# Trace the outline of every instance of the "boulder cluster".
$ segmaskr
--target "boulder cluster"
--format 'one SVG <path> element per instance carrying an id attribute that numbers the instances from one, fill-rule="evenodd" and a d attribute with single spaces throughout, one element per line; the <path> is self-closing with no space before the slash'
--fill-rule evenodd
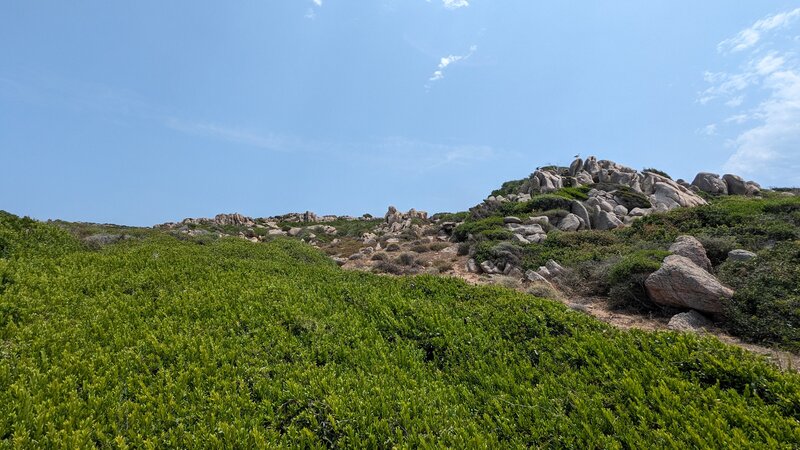
<path id="1" fill-rule="evenodd" d="M 586 201 L 573 200 L 567 212 L 548 219 L 548 225 L 563 231 L 575 231 L 585 229 L 609 230 L 628 224 L 636 218 L 644 216 L 656 211 L 666 211 L 680 207 L 702 206 L 707 202 L 691 187 L 654 172 L 641 172 L 608 160 L 598 160 L 593 156 L 583 160 L 577 157 L 568 168 L 551 167 L 538 169 L 519 185 L 515 192 L 508 195 L 491 196 L 476 208 L 490 209 L 504 202 L 528 202 L 534 195 L 550 193 L 566 187 L 592 186 Z"/>
<path id="2" fill-rule="evenodd" d="M 711 264 L 701 243 L 695 238 L 691 236 L 680 236 L 670 248 L 672 254 L 664 259 L 660 269 L 648 276 L 645 282 L 646 291 L 650 300 L 659 305 L 689 309 L 712 314 L 718 314 L 724 312 L 724 303 L 733 297 L 733 290 L 723 285 L 711 272 Z"/>
<path id="3" fill-rule="evenodd" d="M 745 181 L 739 176 L 731 174 L 726 174 L 721 177 L 716 174 L 706 172 L 702 172 L 697 174 L 690 186 L 684 182 L 684 185 L 710 194 L 721 195 L 748 195 L 750 196 L 759 195 L 761 191 L 761 186 L 757 183 L 753 181 Z"/>
<path id="4" fill-rule="evenodd" d="M 424 211 L 418 211 L 412 208 L 407 213 L 399 212 L 395 206 L 389 206 L 384 218 L 384 223 L 375 230 L 381 233 L 396 234 L 406 230 L 418 231 L 421 225 L 413 222 L 428 221 L 428 213 Z"/>

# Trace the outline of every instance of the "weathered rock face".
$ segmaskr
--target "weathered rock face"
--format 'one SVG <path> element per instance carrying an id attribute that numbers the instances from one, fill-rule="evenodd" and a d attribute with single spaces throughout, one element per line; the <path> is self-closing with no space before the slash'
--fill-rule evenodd
<path id="1" fill-rule="evenodd" d="M 726 174 L 722 177 L 727 187 L 728 194 L 733 195 L 747 195 L 747 187 L 745 181 L 740 177 L 736 175 L 730 174 Z"/>
<path id="2" fill-rule="evenodd" d="M 704 192 L 712 194 L 721 194 L 723 195 L 728 194 L 728 188 L 726 183 L 716 174 L 706 172 L 702 172 L 697 174 L 694 180 L 691 184 L 697 187 Z"/>
<path id="3" fill-rule="evenodd" d="M 706 328 L 711 326 L 711 322 L 695 310 L 680 313 L 673 316 L 668 323 L 668 328 L 678 331 L 700 332 Z"/>
<path id="4" fill-rule="evenodd" d="M 754 258 L 757 256 L 755 253 L 742 249 L 736 249 L 728 252 L 728 260 L 733 261 L 746 261 Z"/>
<path id="5" fill-rule="evenodd" d="M 421 227 L 413 222 L 415 219 L 424 220 L 428 219 L 428 213 L 424 211 L 418 211 L 412 208 L 406 213 L 399 212 L 394 206 L 389 206 L 384 218 L 384 224 L 376 228 L 376 232 L 389 233 L 399 233 L 406 230 L 410 230 L 419 236 L 421 232 Z"/>
<path id="6" fill-rule="evenodd" d="M 713 313 L 719 313 L 723 311 L 725 301 L 732 298 L 734 291 L 723 285 L 712 275 L 698 266 L 689 258 L 678 255 L 670 255 L 665 259 L 661 268 L 646 279 L 645 285 L 648 296 L 654 303 L 668 306 L 693 309 L 704 312 Z"/>
<path id="7" fill-rule="evenodd" d="M 595 229 L 602 230 L 608 230 L 616 228 L 622 226 L 623 222 L 618 219 L 614 214 L 606 211 L 599 211 L 596 215 L 593 223 Z"/>
<path id="8" fill-rule="evenodd" d="M 542 226 L 537 223 L 525 225 L 514 223 L 506 223 L 506 228 L 514 234 L 514 238 L 520 243 L 524 244 L 533 243 L 540 243 L 546 239 L 547 235 Z"/>
<path id="9" fill-rule="evenodd" d="M 582 222 L 580 218 L 575 214 L 569 213 L 563 218 L 559 222 L 557 228 L 562 231 L 576 231 L 582 227 Z"/>
<path id="10" fill-rule="evenodd" d="M 683 256 L 690 259 L 699 267 L 709 272 L 712 270 L 712 265 L 710 260 L 707 255 L 702 243 L 693 236 L 683 235 L 685 236 L 679 236 L 674 243 L 670 246 L 669 251 L 677 255 Z"/>
<path id="11" fill-rule="evenodd" d="M 571 212 L 580 218 L 584 225 L 584 228 L 588 228 L 591 226 L 591 222 L 589 214 L 585 206 L 581 202 L 577 201 L 572 201 L 571 206 Z"/>

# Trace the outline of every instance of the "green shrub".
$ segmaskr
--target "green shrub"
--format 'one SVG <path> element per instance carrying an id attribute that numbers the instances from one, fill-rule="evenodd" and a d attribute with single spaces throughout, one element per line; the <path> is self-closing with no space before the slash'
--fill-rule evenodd
<path id="1" fill-rule="evenodd" d="M 471 234 L 475 235 L 481 232 L 492 230 L 503 230 L 504 223 L 503 221 L 503 217 L 488 217 L 488 218 L 465 222 L 455 228 L 453 232 L 453 238 L 458 242 L 466 241 L 469 235 Z"/>
<path id="2" fill-rule="evenodd" d="M 586 261 L 599 261 L 612 256 L 620 254 L 630 247 L 620 240 L 618 233 L 608 231 L 588 230 L 574 232 L 562 232 L 554 231 L 549 233 L 547 239 L 540 244 L 527 246 L 524 251 L 524 265 L 525 269 L 536 268 L 545 264 L 548 260 L 552 259 L 566 266 L 573 266 Z"/>
<path id="3" fill-rule="evenodd" d="M 412 266 L 416 264 L 416 258 L 413 254 L 409 253 L 403 253 L 396 258 L 396 263 L 405 266 Z"/>
<path id="4" fill-rule="evenodd" d="M 451 246 L 449 244 L 445 242 L 434 242 L 428 245 L 431 251 L 437 252 L 445 249 Z"/>
<path id="5" fill-rule="evenodd" d="M 787 242 L 777 244 L 774 248 L 761 251 L 755 259 L 743 262 L 727 262 L 720 267 L 720 278 L 735 290 L 734 298 L 727 304 L 726 315 L 726 325 L 733 334 L 755 341 L 778 345 L 796 351 L 800 350 L 800 271 L 800 242 Z"/>
<path id="6" fill-rule="evenodd" d="M 702 234 L 695 236 L 701 243 L 706 251 L 706 253 L 713 266 L 717 266 L 726 260 L 730 251 L 739 248 L 740 246 L 737 240 L 734 236 L 711 236 Z"/>
<path id="7" fill-rule="evenodd" d="M 507 181 L 503 183 L 499 189 L 492 191 L 491 195 L 496 197 L 501 195 L 503 196 L 507 196 L 510 194 L 514 194 L 518 193 L 523 184 L 529 179 L 527 178 L 524 179 Z"/>
<path id="8" fill-rule="evenodd" d="M 426 244 L 416 244 L 411 247 L 411 251 L 418 253 L 425 253 L 431 251 L 430 246 Z"/>
<path id="9" fill-rule="evenodd" d="M 520 265 L 523 249 L 521 246 L 507 241 L 481 241 L 476 246 L 474 256 L 475 260 L 479 263 L 486 261 L 493 261 L 496 263 L 511 264 L 516 266 Z"/>
<path id="10" fill-rule="evenodd" d="M 643 273 L 634 273 L 629 277 L 611 285 L 608 291 L 609 303 L 610 307 L 616 309 L 632 309 L 642 311 L 657 309 L 656 305 L 651 302 L 645 288 L 645 282 L 649 274 Z"/>
<path id="11" fill-rule="evenodd" d="M 669 255 L 669 252 L 657 250 L 641 250 L 622 256 L 618 262 L 610 267 L 607 280 L 608 285 L 613 285 L 630 279 L 633 274 L 649 274 L 659 269 L 664 258 Z"/>
<path id="12" fill-rule="evenodd" d="M 569 210 L 571 207 L 571 201 L 563 196 L 554 194 L 546 194 L 533 197 L 530 201 L 521 203 L 520 209 L 527 213 L 535 211 L 544 211 L 561 209 L 562 210 Z"/>
<path id="13" fill-rule="evenodd" d="M 589 199 L 588 192 L 592 189 L 588 186 L 578 186 L 576 187 L 565 187 L 553 192 L 553 194 L 570 200 L 575 200 L 584 201 Z"/>
<path id="14" fill-rule="evenodd" d="M 648 172 L 656 174 L 672 180 L 672 177 L 665 172 L 658 169 L 652 168 L 645 168 L 641 171 L 644 172 Z"/>
<path id="15" fill-rule="evenodd" d="M 11 281 L 0 295 L 0 448 L 757 448 L 797 448 L 800 387 L 798 374 L 782 373 L 758 357 L 713 339 L 683 334 L 617 330 L 554 302 L 498 287 L 475 287 L 446 276 L 386 277 L 340 269 L 320 252 L 289 238 L 256 245 L 240 239 L 221 239 L 202 246 L 161 234 L 89 251 L 61 229 L 38 223 L 24 223 L 0 217 L 0 232 L 10 250 L 1 270 Z"/>
<path id="16" fill-rule="evenodd" d="M 462 212 L 452 213 L 438 213 L 431 216 L 431 220 L 437 220 L 443 222 L 462 222 L 466 220 L 470 217 L 470 214 L 467 210 Z"/>

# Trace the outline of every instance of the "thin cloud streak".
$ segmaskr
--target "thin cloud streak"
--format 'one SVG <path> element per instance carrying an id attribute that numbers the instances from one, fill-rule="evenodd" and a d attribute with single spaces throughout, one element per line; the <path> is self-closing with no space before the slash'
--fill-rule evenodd
<path id="1" fill-rule="evenodd" d="M 795 24 L 800 16 L 800 8 L 772 15 L 756 21 L 752 26 L 721 42 L 718 46 L 718 52 L 730 57 L 737 53 L 743 55 L 738 73 L 706 72 L 704 79 L 711 85 L 699 94 L 698 103 L 707 104 L 718 99 L 735 112 L 720 122 L 733 137 L 727 138 L 727 145 L 734 150 L 722 168 L 727 171 L 757 178 L 773 185 L 800 184 L 800 62 L 794 50 L 796 40 L 792 33 L 776 33 Z M 709 135 L 722 132 L 722 126 L 702 129 Z M 754 106 L 744 107 L 744 98 L 758 99 Z M 775 33 L 769 41 L 765 40 L 767 33 Z M 779 46 L 779 42 L 784 42 L 786 47 Z M 760 41 L 768 43 L 757 46 Z"/>
<path id="2" fill-rule="evenodd" d="M 283 139 L 272 134 L 266 135 L 261 135 L 250 131 L 232 127 L 223 126 L 211 123 L 193 122 L 175 118 L 169 118 L 164 121 L 164 125 L 173 130 L 188 134 L 209 137 L 233 143 L 274 151 L 285 152 L 289 151 L 286 147 L 286 141 Z"/>

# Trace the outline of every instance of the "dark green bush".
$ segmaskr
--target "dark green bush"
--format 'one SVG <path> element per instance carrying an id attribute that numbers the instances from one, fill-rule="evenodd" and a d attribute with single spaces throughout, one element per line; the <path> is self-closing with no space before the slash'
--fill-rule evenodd
<path id="1" fill-rule="evenodd" d="M 645 288 L 645 281 L 649 275 L 645 273 L 634 273 L 630 277 L 613 284 L 608 290 L 609 306 L 616 309 L 632 309 L 642 311 L 658 309 L 656 305 L 650 301 Z"/>
<path id="2" fill-rule="evenodd" d="M 404 253 L 400 255 L 396 258 L 396 263 L 405 266 L 412 266 L 416 264 L 416 258 L 413 254 L 409 253 Z"/>
<path id="3" fill-rule="evenodd" d="M 511 264 L 516 266 L 520 265 L 523 249 L 520 245 L 505 241 L 481 241 L 476 246 L 474 256 L 475 260 L 479 263 L 489 260 L 499 264 Z"/>
<path id="4" fill-rule="evenodd" d="M 788 448 L 799 447 L 800 376 L 780 371 L 750 354 L 712 339 L 684 334 L 617 330 L 555 302 L 497 287 L 473 287 L 451 277 L 384 277 L 341 269 L 314 248 L 284 238 L 258 245 L 238 239 L 221 239 L 204 246 L 162 235 L 110 245 L 99 252 L 86 250 L 62 231 L 37 223 L 25 225 L 23 233 L 0 222 L 0 231 L 12 249 L 2 269 L 12 281 L 0 295 L 0 448 Z M 50 236 L 49 245 L 28 241 Z"/>
<path id="5" fill-rule="evenodd" d="M 462 222 L 466 220 L 470 217 L 470 214 L 467 210 L 462 212 L 452 213 L 438 213 L 431 216 L 431 220 L 437 220 L 443 222 Z"/>
<path id="6" fill-rule="evenodd" d="M 453 233 L 453 237 L 456 241 L 461 242 L 465 241 L 471 233 L 473 235 L 490 230 L 503 230 L 504 223 L 503 221 L 503 217 L 488 217 L 488 218 L 471 221 L 466 222 L 456 227 Z"/>
<path id="7" fill-rule="evenodd" d="M 635 274 L 649 274 L 659 269 L 664 258 L 669 255 L 669 252 L 658 250 L 640 250 L 622 256 L 609 270 L 607 281 L 608 285 L 613 285 L 628 280 Z"/>
<path id="8" fill-rule="evenodd" d="M 510 194 L 515 194 L 519 192 L 519 190 L 528 178 L 508 181 L 503 183 L 499 189 L 492 191 L 491 195 L 496 197 L 501 195 L 503 196 L 507 196 Z"/>
<path id="9" fill-rule="evenodd" d="M 763 250 L 759 253 L 757 258 L 744 262 L 727 262 L 720 267 L 720 278 L 735 290 L 734 299 L 728 303 L 725 315 L 727 327 L 736 335 L 745 337 L 753 341 L 775 344 L 796 351 L 800 350 L 800 242 L 777 243 L 774 248 Z"/>
<path id="10" fill-rule="evenodd" d="M 565 187 L 553 192 L 553 194 L 571 200 L 575 200 L 584 201 L 589 199 L 588 192 L 592 189 L 588 186 L 579 186 L 577 187 Z"/>
<path id="11" fill-rule="evenodd" d="M 658 169 L 652 168 L 645 168 L 641 171 L 644 172 L 648 172 L 656 174 L 672 180 L 672 177 L 665 172 Z"/>

